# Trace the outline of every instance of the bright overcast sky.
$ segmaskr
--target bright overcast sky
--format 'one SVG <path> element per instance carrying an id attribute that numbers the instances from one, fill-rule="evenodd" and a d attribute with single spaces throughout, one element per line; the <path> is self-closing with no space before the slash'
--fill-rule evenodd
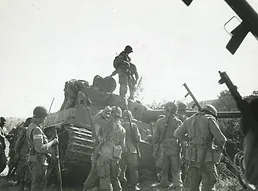
<path id="1" fill-rule="evenodd" d="M 235 14 L 223 0 L 195 0 L 189 8 L 180 0 L 164 0 L 160 1 L 140 0 L 26 0 L 19 1 L 15 0 L 0 0 L 0 85 L 1 89 L 0 96 L 0 116 L 28 117 L 32 115 L 33 108 L 38 105 L 42 105 L 48 108 L 54 96 L 56 98 L 51 111 L 57 111 L 61 106 L 63 99 L 63 88 L 66 81 L 73 78 L 87 80 L 91 84 L 94 76 L 98 74 L 104 77 L 111 74 L 113 70 L 113 58 L 129 43 L 135 51 L 131 54 L 133 63 L 137 65 L 139 73 L 143 78 L 144 91 L 143 95 L 145 103 L 151 103 L 155 100 L 183 100 L 186 92 L 182 85 L 185 81 L 196 96 L 198 100 L 204 100 L 216 98 L 220 91 L 226 89 L 226 85 L 218 85 L 219 76 L 218 70 L 226 71 L 237 86 L 241 94 L 246 95 L 251 94 L 253 90 L 258 90 L 257 69 L 258 53 L 258 43 L 251 34 L 246 38 L 234 56 L 229 53 L 225 47 L 230 38 L 222 26 Z M 257 0 L 251 0 L 254 6 L 258 6 Z"/>

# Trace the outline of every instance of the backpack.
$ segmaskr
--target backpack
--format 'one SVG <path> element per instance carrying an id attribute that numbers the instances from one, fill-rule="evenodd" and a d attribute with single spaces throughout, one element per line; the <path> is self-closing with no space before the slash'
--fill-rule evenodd
<path id="1" fill-rule="evenodd" d="M 113 67 L 117 70 L 119 67 L 121 63 L 119 59 L 120 58 L 119 54 L 118 57 L 117 55 L 113 61 Z"/>

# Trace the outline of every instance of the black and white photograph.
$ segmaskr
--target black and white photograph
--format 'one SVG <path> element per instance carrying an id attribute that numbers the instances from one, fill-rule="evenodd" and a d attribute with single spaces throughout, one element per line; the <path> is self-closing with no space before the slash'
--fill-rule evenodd
<path id="1" fill-rule="evenodd" d="M 75 0 L 0 0 L 0 160 L 0 191 L 258 191 L 258 0 Z"/>

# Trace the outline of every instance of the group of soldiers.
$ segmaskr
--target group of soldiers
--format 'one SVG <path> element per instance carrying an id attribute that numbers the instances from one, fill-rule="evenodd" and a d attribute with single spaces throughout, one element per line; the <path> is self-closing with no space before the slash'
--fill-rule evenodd
<path id="1" fill-rule="evenodd" d="M 157 175 L 160 186 L 166 188 L 178 191 L 188 190 L 193 191 L 199 190 L 201 183 L 203 191 L 208 191 L 213 190 L 217 179 L 216 165 L 220 160 L 226 142 L 226 138 L 220 130 L 217 120 L 217 109 L 211 105 L 206 105 L 198 112 L 190 117 L 186 117 L 186 105 L 182 103 L 169 102 L 164 105 L 164 115 L 160 115 L 156 121 L 154 133 L 151 141 L 154 146 Z M 94 116 L 93 121 L 92 138 L 94 141 L 94 151 L 91 158 L 92 165 L 90 173 L 84 183 L 83 191 L 94 190 L 97 186 L 99 191 L 106 191 L 110 190 L 121 191 L 125 186 L 129 188 L 133 191 L 140 190 L 139 183 L 138 162 L 140 155 L 139 144 L 141 140 L 141 136 L 135 119 L 130 111 L 126 109 L 123 112 L 119 106 L 107 106 Z M 14 158 L 17 163 L 17 170 L 19 190 L 23 191 L 26 186 L 29 186 L 31 191 L 37 191 L 44 190 L 46 186 L 46 177 L 49 158 L 54 155 L 52 146 L 59 143 L 58 138 L 54 137 L 49 141 L 43 131 L 43 123 L 48 113 L 44 107 L 38 106 L 33 111 L 33 117 L 28 119 L 18 128 L 17 139 L 14 140 L 13 153 Z M 124 50 L 114 59 L 114 67 L 117 69 L 110 75 L 112 76 L 118 73 L 119 77 L 120 91 L 120 95 L 125 98 L 128 85 L 130 92 L 130 98 L 133 99 L 135 87 L 139 78 L 136 66 L 132 64 L 129 55 L 133 51 L 131 46 L 126 46 Z M 4 155 L 5 147 L 3 128 L 5 120 L 1 118 L 0 141 L 0 156 Z M 67 99 L 63 105 L 64 109 L 74 101 Z M 8 175 L 12 173 L 12 166 L 9 162 L 9 171 Z M 0 157 L 0 163 L 6 162 L 6 158 Z M 129 178 L 126 172 L 127 168 L 129 172 Z M 170 182 L 171 177 L 172 185 Z"/>
<path id="2" fill-rule="evenodd" d="M 198 190 L 202 181 L 202 190 L 213 190 L 217 179 L 216 164 L 219 162 L 226 140 L 217 123 L 217 110 L 211 105 L 207 105 L 199 112 L 188 118 L 185 115 L 186 106 L 182 103 L 178 105 L 172 102 L 165 104 L 164 115 L 160 116 L 156 123 L 155 132 L 153 138 L 153 142 L 156 146 L 160 144 L 159 154 L 155 155 L 156 159 L 157 172 L 160 176 L 160 186 L 166 188 L 170 188 L 177 191 L 188 190 L 193 191 Z M 99 190 L 104 191 L 109 190 L 113 190 L 117 191 L 122 190 L 123 185 L 128 185 L 132 191 L 141 190 L 138 186 L 139 181 L 138 168 L 138 159 L 137 146 L 141 140 L 141 135 L 130 111 L 124 110 L 123 115 L 120 108 L 116 106 L 110 107 L 108 106 L 95 116 L 96 125 L 95 132 L 95 150 L 92 156 L 92 168 L 84 184 L 84 191 L 93 189 L 99 178 Z M 169 181 L 169 169 L 170 169 L 172 180 L 172 187 Z M 128 167 L 129 173 L 129 179 L 126 178 L 126 167 Z M 183 163 L 187 163 L 187 170 L 182 168 Z M 182 181 L 182 170 L 184 177 L 184 181 Z"/>

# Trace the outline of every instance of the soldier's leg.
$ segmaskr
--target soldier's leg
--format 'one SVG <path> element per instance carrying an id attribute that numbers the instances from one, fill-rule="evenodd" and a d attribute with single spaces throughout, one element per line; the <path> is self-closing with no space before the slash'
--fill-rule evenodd
<path id="1" fill-rule="evenodd" d="M 46 186 L 46 177 L 47 167 L 40 164 L 39 164 L 34 163 L 30 164 L 30 169 L 32 181 L 31 187 L 31 191 L 44 191 L 44 190 Z"/>
<path id="2" fill-rule="evenodd" d="M 201 180 L 201 174 L 200 165 L 195 163 L 191 163 L 189 167 L 189 171 L 188 176 L 187 174 L 190 183 L 190 187 L 189 190 L 192 191 L 199 191 L 199 188 Z"/>
<path id="3" fill-rule="evenodd" d="M 1 154 L 0 155 L 0 174 L 5 168 L 7 163 L 7 159 L 5 154 L 3 153 Z"/>
<path id="4" fill-rule="evenodd" d="M 113 191 L 122 191 L 122 188 L 118 177 L 119 177 L 121 170 L 119 164 L 120 163 L 116 160 L 111 160 L 111 180 L 113 188 Z"/>
<path id="5" fill-rule="evenodd" d="M 183 186 L 182 180 L 181 177 L 181 158 L 179 152 L 177 155 L 173 155 L 170 157 L 171 161 L 170 160 L 171 164 L 171 171 L 173 183 L 173 187 L 177 188 L 176 189 L 176 191 L 181 191 Z"/>
<path id="6" fill-rule="evenodd" d="M 134 153 L 129 155 L 128 156 L 128 166 L 130 173 L 130 183 L 132 186 L 134 191 L 139 181 L 138 166 L 138 157 L 136 153 Z"/>
<path id="7" fill-rule="evenodd" d="M 84 183 L 84 187 L 83 191 L 87 191 L 89 189 L 94 187 L 94 185 L 98 178 L 97 169 L 96 165 L 93 165 L 91 168 L 91 170 L 87 178 Z"/>
<path id="8" fill-rule="evenodd" d="M 120 84 L 120 89 L 119 93 L 121 97 L 125 97 L 127 93 L 127 85 L 125 84 Z"/>
<path id="9" fill-rule="evenodd" d="M 119 174 L 119 179 L 122 184 L 126 182 L 127 182 L 126 174 L 127 164 L 127 156 L 124 156 L 123 154 L 122 159 L 120 159 L 119 163 L 121 171 L 120 176 Z"/>
<path id="10" fill-rule="evenodd" d="M 184 164 L 185 166 L 184 170 L 185 170 L 184 174 L 183 185 L 184 189 L 182 190 L 186 191 L 189 191 L 190 189 L 190 182 L 188 174 L 189 172 L 189 165 L 186 161 Z"/>
<path id="11" fill-rule="evenodd" d="M 214 186 L 216 182 L 217 178 L 217 171 L 215 166 L 213 162 L 207 162 L 203 167 L 201 172 L 203 184 L 202 185 L 202 191 L 210 191 L 214 190 Z"/>
<path id="12" fill-rule="evenodd" d="M 129 99 L 134 99 L 135 90 L 135 86 L 133 84 L 129 84 L 129 89 L 130 95 Z"/>
<path id="13" fill-rule="evenodd" d="M 162 158 L 162 165 L 161 178 L 160 183 L 162 187 L 166 187 L 169 186 L 168 178 L 168 174 L 170 161 L 170 157 L 163 151 Z"/>
<path id="14" fill-rule="evenodd" d="M 96 164 L 97 169 L 97 173 L 100 180 L 100 191 L 112 191 L 111 178 L 111 160 L 101 156 L 99 156 L 97 160 L 97 166 Z"/>

